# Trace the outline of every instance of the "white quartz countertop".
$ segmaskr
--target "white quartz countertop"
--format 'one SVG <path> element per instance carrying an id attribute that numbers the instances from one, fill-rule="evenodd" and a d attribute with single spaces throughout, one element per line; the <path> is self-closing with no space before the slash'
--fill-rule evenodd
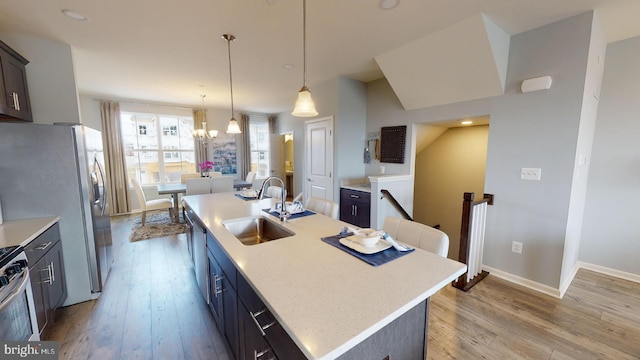
<path id="1" fill-rule="evenodd" d="M 261 210 L 272 206 L 273 199 L 245 201 L 229 193 L 184 196 L 184 200 L 192 208 L 208 229 L 217 239 L 238 269 L 251 285 L 293 340 L 309 359 L 333 359 L 344 353 L 463 274 L 467 270 L 464 264 L 419 249 L 407 255 L 377 267 L 372 266 L 353 256 L 324 242 L 319 238 L 337 234 L 347 224 L 319 214 L 290 220 L 282 224 L 297 235 L 257 245 L 247 246 L 239 242 L 222 224 L 227 220 L 257 216 L 266 216 L 278 222 L 278 219 Z"/>
<path id="2" fill-rule="evenodd" d="M 18 245 L 25 246 L 61 219 L 57 216 L 52 217 L 46 217 L 18 220 L 5 221 L 0 226 L 0 248 L 5 247 Z"/>
<path id="3" fill-rule="evenodd" d="M 348 184 L 346 185 L 342 185 L 341 188 L 343 188 L 360 191 L 370 193 L 371 191 L 371 186 L 368 184 Z"/>

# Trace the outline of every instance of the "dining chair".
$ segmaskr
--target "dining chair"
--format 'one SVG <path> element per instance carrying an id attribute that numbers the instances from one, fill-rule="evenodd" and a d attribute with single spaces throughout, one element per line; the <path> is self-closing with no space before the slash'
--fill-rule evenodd
<path id="1" fill-rule="evenodd" d="M 282 199 L 284 195 L 285 197 L 286 195 L 286 190 L 285 190 L 283 195 L 282 190 L 283 189 L 279 186 L 268 186 L 266 190 L 266 195 L 267 195 L 272 198 L 277 199 Z"/>
<path id="2" fill-rule="evenodd" d="M 310 197 L 307 201 L 305 208 L 308 210 L 328 216 L 334 219 L 338 219 L 339 208 L 338 204 L 330 200 L 314 197 Z"/>
<path id="3" fill-rule="evenodd" d="M 146 198 L 142 187 L 137 178 L 133 178 L 131 181 L 133 185 L 139 204 L 142 214 L 141 220 L 142 226 L 145 226 L 146 216 L 147 211 L 160 210 L 168 209 L 169 211 L 170 218 L 173 219 L 173 202 L 169 199 L 162 199 L 146 200 Z"/>
<path id="4" fill-rule="evenodd" d="M 449 239 L 447 234 L 435 228 L 417 222 L 394 217 L 386 217 L 383 224 L 383 230 L 389 234 L 394 239 L 413 247 L 417 247 L 444 257 L 448 257 Z"/>
<path id="5" fill-rule="evenodd" d="M 229 176 L 220 176 L 218 177 L 214 177 L 210 179 L 211 189 L 211 193 L 228 192 L 233 192 L 233 177 Z"/>
<path id="6" fill-rule="evenodd" d="M 186 195 L 207 194 L 211 192 L 210 178 L 206 177 L 201 177 L 197 178 L 186 179 Z"/>
<path id="7" fill-rule="evenodd" d="M 254 181 L 256 176 L 256 172 L 252 171 L 249 171 L 247 174 L 245 181 L 249 183 L 253 184 Z"/>
<path id="8" fill-rule="evenodd" d="M 223 176 L 222 172 L 211 171 L 210 173 L 209 171 L 209 177 L 213 178 L 214 177 L 218 177 Z"/>
<path id="9" fill-rule="evenodd" d="M 184 173 L 182 174 L 181 175 L 181 183 L 186 184 L 186 180 L 192 178 L 200 178 L 202 174 L 198 173 Z"/>

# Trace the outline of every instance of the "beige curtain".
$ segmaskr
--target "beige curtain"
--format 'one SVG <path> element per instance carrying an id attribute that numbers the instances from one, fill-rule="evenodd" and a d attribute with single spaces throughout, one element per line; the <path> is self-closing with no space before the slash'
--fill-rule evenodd
<path id="1" fill-rule="evenodd" d="M 277 128 L 277 116 L 273 115 L 268 117 L 269 129 L 270 133 L 272 134 L 276 134 Z"/>
<path id="2" fill-rule="evenodd" d="M 240 173 L 242 179 L 246 178 L 246 176 L 251 169 L 250 137 L 249 126 L 250 119 L 249 115 L 241 113 L 240 116 L 239 126 L 242 133 L 240 137 L 240 141 L 239 148 L 243 150 L 241 153 L 242 157 Z"/>
<path id="3" fill-rule="evenodd" d="M 199 171 L 199 168 L 197 168 L 197 164 L 208 160 L 207 149 L 206 145 L 199 141 L 194 139 L 195 159 L 196 165 L 196 169 L 193 171 Z M 194 124 L 194 129 L 202 129 L 202 124 L 206 119 L 206 110 L 193 110 Z"/>
<path id="4" fill-rule="evenodd" d="M 121 126 L 120 119 L 119 102 L 101 101 L 100 106 L 105 158 L 105 169 L 107 180 L 107 201 L 109 202 L 111 210 L 111 215 L 126 213 L 130 212 L 129 199 L 129 190 L 124 150 L 122 144 L 120 126 Z"/>

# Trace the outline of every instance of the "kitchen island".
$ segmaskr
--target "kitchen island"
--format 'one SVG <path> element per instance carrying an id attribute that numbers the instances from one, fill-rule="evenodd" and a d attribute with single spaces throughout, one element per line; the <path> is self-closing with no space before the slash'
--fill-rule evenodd
<path id="1" fill-rule="evenodd" d="M 347 224 L 319 214 L 289 220 L 281 224 L 296 235 L 256 245 L 243 245 L 223 224 L 236 219 L 260 216 L 279 222 L 277 218 L 262 211 L 271 207 L 274 199 L 244 201 L 231 193 L 184 196 L 185 207 L 191 210 L 217 242 L 236 268 L 239 276 L 243 277 L 306 358 L 313 359 L 333 359 L 347 355 L 392 324 L 399 324 L 404 315 L 416 312 L 422 317 L 418 326 L 423 328 L 422 347 L 426 347 L 426 323 L 429 297 L 467 271 L 465 265 L 419 249 L 407 255 L 382 265 L 374 267 L 347 253 L 322 241 L 322 237 L 336 235 Z M 388 333 L 384 339 L 398 347 L 404 339 L 390 338 Z"/>

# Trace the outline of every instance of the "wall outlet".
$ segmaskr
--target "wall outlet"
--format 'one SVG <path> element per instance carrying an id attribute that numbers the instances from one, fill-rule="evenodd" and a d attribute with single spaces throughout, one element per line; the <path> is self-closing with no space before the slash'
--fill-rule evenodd
<path id="1" fill-rule="evenodd" d="M 534 180 L 538 181 L 541 180 L 541 168 L 521 168 L 521 179 L 524 180 Z"/>
<path id="2" fill-rule="evenodd" d="M 513 241 L 512 244 L 512 252 L 520 254 L 522 254 L 523 243 L 521 242 Z"/>

